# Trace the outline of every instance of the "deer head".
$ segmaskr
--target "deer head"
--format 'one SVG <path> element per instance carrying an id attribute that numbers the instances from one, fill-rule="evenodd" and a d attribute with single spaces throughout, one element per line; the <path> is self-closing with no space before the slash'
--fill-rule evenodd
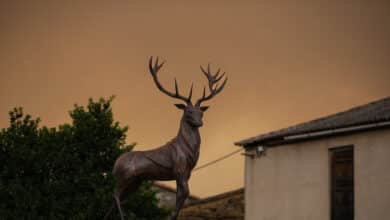
<path id="1" fill-rule="evenodd" d="M 218 85 L 218 82 L 225 76 L 225 72 L 221 74 L 219 68 L 216 73 L 212 74 L 210 70 L 210 65 L 207 66 L 207 71 L 200 65 L 201 70 L 208 80 L 208 85 L 209 93 L 210 94 L 206 95 L 206 87 L 204 87 L 202 97 L 198 99 L 193 106 L 191 99 L 192 98 L 193 84 L 191 86 L 190 91 L 188 97 L 180 95 L 176 77 L 174 81 L 175 85 L 175 93 L 169 91 L 162 86 L 158 79 L 157 73 L 161 69 L 165 62 L 159 63 L 158 56 L 153 63 L 153 57 L 150 57 L 149 62 L 149 70 L 158 89 L 165 94 L 173 98 L 178 99 L 185 102 L 180 104 L 175 104 L 176 107 L 184 111 L 183 118 L 184 120 L 193 127 L 199 127 L 203 125 L 203 114 L 208 108 L 208 106 L 201 106 L 201 102 L 207 101 L 211 99 L 215 96 L 222 91 L 227 81 L 227 76 L 221 85 Z"/>

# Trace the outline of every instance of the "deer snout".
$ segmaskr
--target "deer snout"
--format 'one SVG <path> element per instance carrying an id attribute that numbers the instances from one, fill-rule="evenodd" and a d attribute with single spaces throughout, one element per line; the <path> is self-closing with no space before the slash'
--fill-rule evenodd
<path id="1" fill-rule="evenodd" d="M 194 126 L 199 127 L 203 126 L 203 124 L 202 120 L 194 120 L 192 123 Z"/>

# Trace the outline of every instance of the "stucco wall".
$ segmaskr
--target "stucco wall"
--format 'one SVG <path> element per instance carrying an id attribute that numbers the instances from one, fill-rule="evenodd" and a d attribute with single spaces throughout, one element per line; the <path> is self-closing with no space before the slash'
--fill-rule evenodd
<path id="1" fill-rule="evenodd" d="M 245 220 L 330 220 L 330 204 L 329 149 L 334 147 L 350 145 L 354 145 L 355 181 L 355 220 L 382 219 L 390 219 L 390 129 L 367 132 L 345 136 L 335 137 L 268 148 L 265 155 L 254 159 L 246 158 L 245 165 L 245 185 L 246 189 L 245 198 Z"/>

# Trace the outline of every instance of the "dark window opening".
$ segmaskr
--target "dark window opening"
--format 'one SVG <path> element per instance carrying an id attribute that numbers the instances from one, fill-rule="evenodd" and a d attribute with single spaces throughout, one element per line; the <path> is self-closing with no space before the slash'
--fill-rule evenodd
<path id="1" fill-rule="evenodd" d="M 343 147 L 341 148 L 335 148 L 330 151 L 331 167 L 331 220 L 354 220 L 354 164 L 353 147 Z"/>

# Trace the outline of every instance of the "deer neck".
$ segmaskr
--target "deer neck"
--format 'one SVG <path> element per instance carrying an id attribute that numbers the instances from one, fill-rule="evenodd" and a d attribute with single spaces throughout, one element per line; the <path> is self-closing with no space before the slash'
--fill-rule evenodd
<path id="1" fill-rule="evenodd" d="M 183 119 L 182 119 L 180 124 L 180 128 L 178 133 L 177 138 L 181 141 L 188 147 L 192 150 L 198 151 L 200 144 L 201 140 L 200 136 L 199 129 L 198 127 L 194 127 L 192 126 L 187 122 Z"/>

